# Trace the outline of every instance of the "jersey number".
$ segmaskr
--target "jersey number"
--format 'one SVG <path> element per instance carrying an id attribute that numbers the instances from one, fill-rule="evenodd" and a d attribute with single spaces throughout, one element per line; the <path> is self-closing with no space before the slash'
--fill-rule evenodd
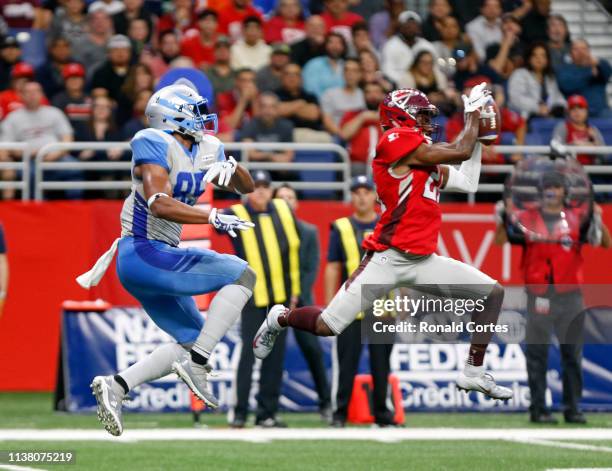
<path id="1" fill-rule="evenodd" d="M 205 184 L 203 180 L 204 174 L 203 172 L 192 173 L 190 172 L 181 172 L 177 174 L 175 186 L 173 190 L 173 197 L 181 202 L 192 205 L 196 202 L 199 197 L 205 190 Z"/>
<path id="2" fill-rule="evenodd" d="M 440 176 L 439 172 L 431 172 L 424 186 L 423 197 L 430 199 L 434 201 L 439 202 L 440 195 L 439 190 L 439 184 Z"/>

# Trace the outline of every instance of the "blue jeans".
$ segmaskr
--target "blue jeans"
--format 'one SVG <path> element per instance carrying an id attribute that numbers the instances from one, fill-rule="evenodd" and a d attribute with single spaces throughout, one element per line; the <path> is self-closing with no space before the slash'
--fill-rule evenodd
<path id="1" fill-rule="evenodd" d="M 190 343 L 196 340 L 203 326 L 203 319 L 192 296 L 216 291 L 228 284 L 233 283 L 242 275 L 248 264 L 236 256 L 198 248 L 178 248 L 159 241 L 124 236 L 118 244 L 117 273 L 122 284 L 142 305 L 145 311 L 160 328 L 169 334 L 179 343 Z"/>

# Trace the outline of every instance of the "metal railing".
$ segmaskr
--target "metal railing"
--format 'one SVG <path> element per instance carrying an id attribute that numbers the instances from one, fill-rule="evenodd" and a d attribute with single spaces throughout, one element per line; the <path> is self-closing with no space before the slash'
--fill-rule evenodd
<path id="1" fill-rule="evenodd" d="M 17 179 L 13 181 L 5 181 L 0 178 L 0 190 L 9 189 L 21 190 L 21 199 L 25 201 L 30 198 L 30 171 L 31 149 L 27 143 L 5 142 L 0 142 L 0 152 L 5 151 L 18 151 L 22 153 L 20 161 L 11 162 L 9 161 L 0 161 L 0 172 L 7 170 L 14 170 L 21 171 L 21 180 Z"/>
<path id="2" fill-rule="evenodd" d="M 342 181 L 332 181 L 306 182 L 301 181 L 291 182 L 292 186 L 298 190 L 337 190 L 342 191 L 344 198 L 348 200 L 350 193 L 350 160 L 347 150 L 342 146 L 335 144 L 278 143 L 263 143 L 255 142 L 241 143 L 232 142 L 223 144 L 227 154 L 237 151 L 240 155 L 240 163 L 250 170 L 263 169 L 271 171 L 294 171 L 298 170 L 317 171 L 332 171 L 342 173 Z M 132 181 L 49 181 L 44 179 L 46 171 L 74 170 L 89 171 L 130 170 L 131 162 L 48 162 L 44 160 L 49 153 L 58 151 L 95 150 L 117 150 L 126 151 L 130 149 L 128 142 L 74 142 L 72 143 L 54 143 L 43 146 L 36 154 L 35 163 L 35 200 L 43 200 L 45 190 L 98 190 L 129 189 Z M 332 152 L 340 156 L 341 162 L 330 163 L 318 162 L 296 162 L 286 163 L 264 162 L 253 162 L 249 160 L 249 150 L 264 150 L 268 151 L 281 150 Z"/>
<path id="3" fill-rule="evenodd" d="M 350 194 L 350 162 L 348 153 L 344 147 L 336 144 L 274 143 L 236 143 L 232 142 L 223 144 L 228 154 L 239 153 L 241 163 L 251 170 L 262 169 L 273 171 L 291 171 L 298 170 L 321 171 L 331 171 L 342 174 L 342 181 L 292 182 L 292 186 L 299 190 L 341 190 L 346 200 Z M 43 159 L 51 152 L 61 150 L 67 152 L 77 150 L 129 150 L 129 144 L 125 142 L 83 142 L 79 143 L 54 143 L 43 146 L 36 154 L 34 175 L 35 199 L 42 200 L 46 190 L 97 190 L 130 189 L 131 181 L 50 181 L 45 178 L 45 172 L 55 170 L 99 171 L 124 170 L 130 171 L 131 162 L 48 162 Z M 333 152 L 339 155 L 341 161 L 333 163 L 311 162 L 301 162 L 281 163 L 249 161 L 248 154 L 249 149 Z M 22 181 L 6 182 L 0 181 L 0 189 L 13 188 L 22 190 L 22 199 L 29 199 L 30 179 L 30 155 L 24 155 L 22 162 L 0 162 L 0 169 L 22 169 Z M 550 152 L 550 146 L 495 146 L 494 151 L 503 154 L 545 155 Z M 612 146 L 596 147 L 568 146 L 567 150 L 573 154 L 612 155 Z M 482 165 L 482 174 L 510 174 L 513 170 L 513 165 Z M 612 175 L 612 165 L 591 165 L 583 167 L 588 174 L 605 175 Z M 478 188 L 479 193 L 502 193 L 503 183 L 481 183 Z M 20 150 L 27 154 L 27 144 L 19 143 L 0 143 L 0 150 Z M 595 193 L 612 192 L 612 184 L 594 184 Z M 473 202 L 474 196 L 470 195 L 468 200 Z"/>

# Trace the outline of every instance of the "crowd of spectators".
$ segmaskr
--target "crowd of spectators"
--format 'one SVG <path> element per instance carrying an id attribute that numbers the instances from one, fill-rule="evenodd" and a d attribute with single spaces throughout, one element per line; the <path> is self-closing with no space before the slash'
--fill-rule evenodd
<path id="1" fill-rule="evenodd" d="M 612 71 L 609 62 L 593 55 L 585 39 L 571 39 L 567 23 L 561 15 L 551 13 L 551 0 L 431 0 L 425 17 L 406 9 L 404 0 L 365 1 L 353 0 L 95 0 L 0 0 L 0 124 L 3 141 L 29 142 L 35 152 L 41 142 L 128 140 L 145 125 L 144 108 L 161 76 L 180 66 L 201 70 L 212 84 L 215 110 L 220 114 L 220 138 L 227 140 L 295 142 L 339 142 L 348 146 L 355 171 L 361 174 L 381 131 L 376 124 L 376 108 L 386 92 L 401 86 L 421 89 L 440 110 L 446 138 L 454 137 L 462 122 L 461 95 L 478 80 L 488 81 L 503 106 L 505 128 L 499 142 L 523 144 L 533 118 L 567 118 L 567 122 L 555 129 L 554 136 L 571 144 L 600 145 L 604 138 L 587 119 L 612 117 L 605 90 Z M 46 159 L 119 160 L 130 156 L 112 150 L 104 152 L 52 153 Z M 289 163 L 293 152 L 253 151 L 251 159 Z M 506 162 L 520 157 L 489 154 L 488 162 Z M 16 152 L 1 151 L 1 160 L 19 159 Z"/>

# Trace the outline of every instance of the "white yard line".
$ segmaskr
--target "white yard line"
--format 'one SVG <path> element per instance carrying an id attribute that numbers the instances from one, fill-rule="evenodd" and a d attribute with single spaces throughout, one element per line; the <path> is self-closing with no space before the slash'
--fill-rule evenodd
<path id="1" fill-rule="evenodd" d="M 13 471 L 45 471 L 44 469 L 40 468 L 34 468 L 22 466 L 5 464 L 0 464 L 0 470 Z"/>
<path id="2" fill-rule="evenodd" d="M 211 428 L 207 429 L 129 429 L 120 437 L 113 437 L 104 431 L 95 429 L 0 429 L 0 441 L 114 441 L 118 442 L 149 441 L 186 441 L 190 440 L 264 442 L 275 440 L 364 440 L 386 442 L 435 440 L 498 440 L 534 442 L 540 440 L 612 440 L 612 429 L 557 429 L 549 428 L 527 429 L 478 429 L 444 428 L 383 429 L 361 428 L 335 429 L 245 429 L 239 430 Z"/>
<path id="3" fill-rule="evenodd" d="M 528 439 L 521 439 L 507 440 L 510 441 L 532 445 L 539 445 L 552 447 L 588 451 L 595 451 L 612 453 L 612 447 L 601 446 L 586 444 L 567 442 L 554 441 L 541 439 L 536 439 L 530 438 Z"/>

